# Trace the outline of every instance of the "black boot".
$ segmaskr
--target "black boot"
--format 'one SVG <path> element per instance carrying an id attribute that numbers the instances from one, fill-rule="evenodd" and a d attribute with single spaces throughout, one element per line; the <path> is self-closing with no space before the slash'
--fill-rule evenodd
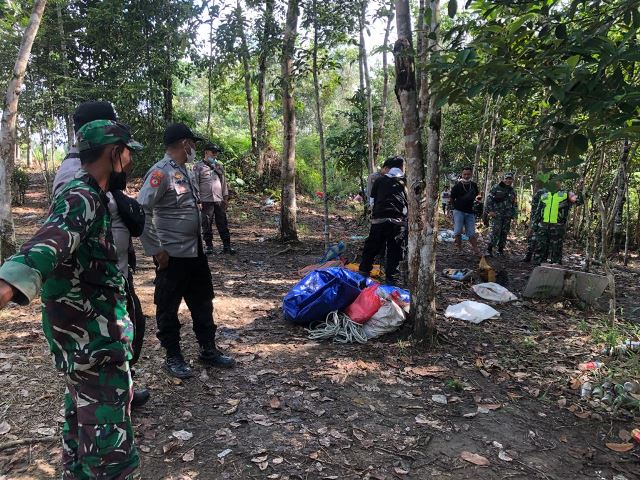
<path id="1" fill-rule="evenodd" d="M 135 389 L 133 395 L 131 406 L 133 408 L 139 408 L 146 404 L 150 397 L 150 393 L 148 389 Z"/>
<path id="2" fill-rule="evenodd" d="M 184 379 L 192 377 L 194 375 L 192 370 L 188 364 L 185 361 L 182 355 L 179 353 L 177 354 L 167 354 L 164 366 L 165 370 L 171 375 L 177 378 Z"/>
<path id="3" fill-rule="evenodd" d="M 205 255 L 212 255 L 213 253 L 213 247 L 211 245 L 207 245 L 205 251 L 204 250 Z"/>
<path id="4" fill-rule="evenodd" d="M 221 252 L 223 254 L 229 254 L 234 255 L 237 253 L 235 249 L 232 248 L 230 244 L 227 244 L 226 246 L 225 244 Z"/>
<path id="5" fill-rule="evenodd" d="M 235 360 L 231 357 L 223 353 L 215 347 L 201 347 L 200 352 L 199 359 L 204 363 L 211 366 L 223 368 L 231 368 L 235 366 Z"/>

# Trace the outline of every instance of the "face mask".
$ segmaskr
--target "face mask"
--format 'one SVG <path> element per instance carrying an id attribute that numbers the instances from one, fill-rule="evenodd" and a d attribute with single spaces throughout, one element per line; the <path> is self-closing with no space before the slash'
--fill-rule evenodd
<path id="1" fill-rule="evenodd" d="M 470 179 L 461 178 L 461 182 L 464 183 L 468 183 L 472 180 Z"/>
<path id="2" fill-rule="evenodd" d="M 122 161 L 120 156 L 119 159 L 121 171 L 117 172 L 112 169 L 109 178 L 109 186 L 108 188 L 109 192 L 124 190 L 126 187 L 127 176 L 126 172 L 122 168 Z"/>
<path id="3" fill-rule="evenodd" d="M 188 162 L 192 162 L 195 160 L 196 156 L 196 151 L 194 148 L 190 148 L 190 150 L 187 154 L 187 160 Z"/>

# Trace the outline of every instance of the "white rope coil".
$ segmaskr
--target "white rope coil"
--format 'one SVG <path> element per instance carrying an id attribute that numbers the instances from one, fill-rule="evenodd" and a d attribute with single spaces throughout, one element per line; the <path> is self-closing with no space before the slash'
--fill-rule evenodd
<path id="1" fill-rule="evenodd" d="M 310 340 L 320 340 L 331 339 L 337 343 L 351 343 L 355 342 L 362 343 L 366 343 L 367 339 L 363 329 L 362 325 L 352 321 L 346 314 L 337 311 L 333 311 L 328 314 L 324 322 L 317 327 L 308 331 Z"/>

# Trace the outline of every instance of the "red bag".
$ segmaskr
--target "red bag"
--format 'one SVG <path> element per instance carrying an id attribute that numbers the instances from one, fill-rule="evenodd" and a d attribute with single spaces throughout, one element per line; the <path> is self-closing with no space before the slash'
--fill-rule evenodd
<path id="1" fill-rule="evenodd" d="M 379 284 L 369 286 L 362 291 L 354 302 L 345 309 L 345 312 L 352 321 L 359 324 L 364 324 L 378 311 L 382 304 L 380 297 L 376 294 Z"/>

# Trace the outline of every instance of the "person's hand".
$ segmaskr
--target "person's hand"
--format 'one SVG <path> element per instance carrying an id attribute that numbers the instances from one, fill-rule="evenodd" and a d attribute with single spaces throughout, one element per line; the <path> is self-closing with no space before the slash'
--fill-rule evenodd
<path id="1" fill-rule="evenodd" d="M 169 260 L 169 256 L 168 251 L 164 250 L 153 256 L 158 265 L 157 270 L 160 271 L 166 269 L 168 266 Z"/>
<path id="2" fill-rule="evenodd" d="M 489 217 L 493 218 L 497 216 L 497 212 L 489 212 L 488 215 Z"/>
<path id="3" fill-rule="evenodd" d="M 223 199 L 222 206 L 223 208 L 226 212 L 228 205 L 228 201 L 226 198 L 224 201 Z"/>
<path id="4" fill-rule="evenodd" d="M 0 279 L 0 309 L 5 307 L 13 297 L 14 293 L 14 288 L 8 283 Z"/>
<path id="5" fill-rule="evenodd" d="M 571 203 L 575 203 L 577 200 L 577 195 L 573 193 L 570 193 L 569 196 L 569 200 Z"/>

